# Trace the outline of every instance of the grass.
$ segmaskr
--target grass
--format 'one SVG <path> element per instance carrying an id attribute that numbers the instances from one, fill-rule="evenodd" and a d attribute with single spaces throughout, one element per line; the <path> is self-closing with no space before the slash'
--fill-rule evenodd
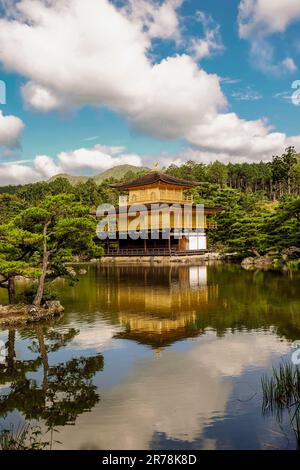
<path id="1" fill-rule="evenodd" d="M 278 369 L 273 368 L 271 378 L 265 375 L 262 379 L 263 401 L 263 412 L 275 414 L 280 423 L 282 420 L 283 412 L 287 411 L 290 418 L 290 422 L 296 437 L 298 448 L 300 448 L 300 370 L 297 366 L 283 362 Z"/>
<path id="2" fill-rule="evenodd" d="M 286 265 L 288 269 L 292 271 L 296 271 L 300 269 L 300 260 L 289 260 L 291 261 L 287 261 Z"/>
<path id="3" fill-rule="evenodd" d="M 50 442 L 43 441 L 42 437 L 43 437 L 41 429 L 39 426 L 33 426 L 29 423 L 25 423 L 16 427 L 15 428 L 12 424 L 9 429 L 4 429 L 0 430 L 0 450 L 44 450 L 51 447 Z"/>

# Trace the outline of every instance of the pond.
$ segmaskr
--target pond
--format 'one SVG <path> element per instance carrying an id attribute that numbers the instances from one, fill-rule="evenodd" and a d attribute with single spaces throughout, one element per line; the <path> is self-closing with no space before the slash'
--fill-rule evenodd
<path id="1" fill-rule="evenodd" d="M 296 441 L 287 415 L 280 425 L 274 416 L 262 413 L 261 377 L 284 359 L 291 362 L 291 342 L 300 339 L 300 306 L 299 273 L 265 272 L 249 272 L 234 264 L 183 266 L 114 266 L 86 265 L 87 273 L 79 276 L 79 282 L 73 287 L 61 279 L 55 286 L 66 309 L 64 315 L 55 321 L 13 329 L 0 331 L 0 340 L 6 344 L 0 355 L 0 425 L 7 428 L 13 423 L 16 427 L 25 420 L 56 431 L 51 447 L 61 449 L 295 449 Z"/>

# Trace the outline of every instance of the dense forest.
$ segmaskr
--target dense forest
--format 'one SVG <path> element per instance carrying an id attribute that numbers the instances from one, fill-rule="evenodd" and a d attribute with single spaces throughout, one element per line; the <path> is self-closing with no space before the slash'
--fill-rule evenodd
<path id="1" fill-rule="evenodd" d="M 218 229 L 210 233 L 210 245 L 214 248 L 237 252 L 242 256 L 269 254 L 281 264 L 283 258 L 300 258 L 300 157 L 293 147 L 288 147 L 281 156 L 274 156 L 271 162 L 262 163 L 223 164 L 217 161 L 208 165 L 193 162 L 189 162 L 179 167 L 172 165 L 166 171 L 173 175 L 202 182 L 196 189 L 192 190 L 195 202 L 224 208 L 223 212 L 214 217 L 218 224 Z M 299 261 L 295 261 L 295 266 L 299 266 Z"/>
<path id="2" fill-rule="evenodd" d="M 181 166 L 171 165 L 166 171 L 170 174 L 183 178 L 190 179 L 194 179 L 197 181 L 218 184 L 221 189 L 227 187 L 245 192 L 260 193 L 269 199 L 273 200 L 277 200 L 286 194 L 300 196 L 300 155 L 298 155 L 293 147 L 289 147 L 281 156 L 274 156 L 272 161 L 266 163 L 262 162 L 256 163 L 228 163 L 227 165 L 216 161 L 208 165 L 201 163 L 196 163 L 191 161 Z"/>
<path id="3" fill-rule="evenodd" d="M 172 165 L 163 171 L 182 178 L 198 181 L 199 185 L 191 190 L 195 202 L 223 208 L 223 211 L 214 216 L 219 228 L 209 233 L 210 249 L 236 253 L 242 257 L 267 254 L 278 260 L 278 267 L 288 258 L 295 268 L 299 267 L 300 249 L 300 158 L 293 147 L 289 147 L 281 156 L 275 156 L 270 163 L 224 164 L 217 161 L 207 165 L 190 161 L 180 166 Z M 0 286 L 8 288 L 11 303 L 15 302 L 14 279 L 17 275 L 37 277 L 39 281 L 38 289 L 31 301 L 38 306 L 41 302 L 47 281 L 61 275 L 72 277 L 66 266 L 66 261 L 71 261 L 75 255 L 90 257 L 100 256 L 103 251 L 101 245 L 95 243 L 96 218 L 90 214 L 101 203 L 118 204 L 118 192 L 109 186 L 116 179 L 110 178 L 98 184 L 91 178 L 75 184 L 61 177 L 52 180 L 17 186 L 0 187 Z M 122 179 L 127 180 L 137 176 L 130 171 Z"/>

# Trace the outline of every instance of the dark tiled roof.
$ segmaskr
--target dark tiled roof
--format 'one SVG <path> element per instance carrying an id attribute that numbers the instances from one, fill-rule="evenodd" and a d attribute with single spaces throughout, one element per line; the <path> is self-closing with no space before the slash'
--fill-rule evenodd
<path id="1" fill-rule="evenodd" d="M 112 184 L 111 187 L 121 189 L 128 189 L 130 188 L 144 186 L 156 183 L 160 181 L 168 184 L 172 184 L 182 186 L 187 188 L 196 186 L 200 184 L 200 183 L 183 179 L 178 178 L 161 172 L 152 171 L 138 178 L 128 181 L 122 183 Z"/>

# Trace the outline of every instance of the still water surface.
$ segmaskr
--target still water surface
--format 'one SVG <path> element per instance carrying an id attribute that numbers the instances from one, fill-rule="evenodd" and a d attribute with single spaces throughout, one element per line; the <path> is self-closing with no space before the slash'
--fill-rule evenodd
<path id="1" fill-rule="evenodd" d="M 0 424 L 7 427 L 12 423 L 18 424 L 25 419 L 56 430 L 54 448 L 67 449 L 260 449 L 296 448 L 295 440 L 287 415 L 280 426 L 275 417 L 262 415 L 261 377 L 283 359 L 291 361 L 291 342 L 300 338 L 300 305 L 299 274 L 272 272 L 248 272 L 235 265 L 220 264 L 212 266 L 134 267 L 114 267 L 86 266 L 87 272 L 73 288 L 63 281 L 57 282 L 60 298 L 66 309 L 65 314 L 54 322 L 0 331 L 0 339 L 6 343 L 6 356 L 0 365 Z"/>

